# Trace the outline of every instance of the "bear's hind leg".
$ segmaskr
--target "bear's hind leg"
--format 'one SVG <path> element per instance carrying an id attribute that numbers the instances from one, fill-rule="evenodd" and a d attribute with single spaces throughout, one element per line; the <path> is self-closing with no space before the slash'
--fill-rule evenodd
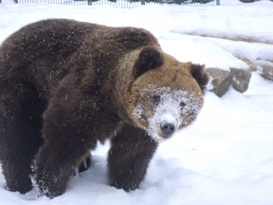
<path id="1" fill-rule="evenodd" d="M 2 124 L 3 120 L 1 116 L 1 129 L 0 133 L 1 153 L 1 158 L 3 171 L 6 181 L 6 188 L 11 191 L 18 191 L 21 193 L 25 193 L 31 190 L 32 184 L 30 179 L 31 169 L 31 162 L 41 143 L 40 133 L 39 129 L 32 126 L 26 121 L 17 119 L 14 115 L 12 120 L 5 120 L 4 125 Z"/>
<path id="2" fill-rule="evenodd" d="M 111 144 L 111 148 L 108 155 L 108 176 L 110 181 L 110 185 L 115 187 L 124 189 L 126 191 L 130 191 L 138 188 L 140 183 L 144 179 L 147 169 L 148 165 L 157 147 L 157 144 L 145 131 L 127 124 L 126 123 L 119 133 L 112 139 Z"/>
<path id="3" fill-rule="evenodd" d="M 85 171 L 88 170 L 88 169 L 91 165 L 91 157 L 92 159 L 91 154 L 89 150 L 86 155 L 87 156 L 83 158 L 83 159 L 79 165 L 76 169 L 74 175 L 78 175 L 77 174 Z"/>
<path id="4" fill-rule="evenodd" d="M 41 126 L 42 122 L 41 115 L 43 106 L 35 89 L 28 87 L 23 87 L 23 85 L 18 83 L 18 84 L 8 84 L 14 86 L 11 88 L 2 89 L 0 96 L 0 158 L 2 165 L 3 171 L 6 181 L 6 188 L 11 191 L 18 191 L 21 193 L 25 193 L 31 190 L 32 184 L 30 179 L 31 169 L 31 163 L 42 142 L 41 133 Z"/>

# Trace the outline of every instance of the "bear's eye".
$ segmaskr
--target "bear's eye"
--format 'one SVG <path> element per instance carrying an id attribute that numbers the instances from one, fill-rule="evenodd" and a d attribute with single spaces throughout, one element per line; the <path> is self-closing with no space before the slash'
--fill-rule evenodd
<path id="1" fill-rule="evenodd" d="M 160 102 L 161 98 L 159 95 L 155 95 L 154 97 L 153 95 L 153 100 L 155 105 L 157 106 Z"/>
<path id="2" fill-rule="evenodd" d="M 179 106 L 181 110 L 186 106 L 186 103 L 182 101 L 181 103 L 180 101 L 180 106 Z"/>

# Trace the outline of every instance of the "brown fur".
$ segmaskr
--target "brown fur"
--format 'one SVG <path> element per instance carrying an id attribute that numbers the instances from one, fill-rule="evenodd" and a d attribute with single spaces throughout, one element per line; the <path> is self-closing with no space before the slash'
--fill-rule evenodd
<path id="1" fill-rule="evenodd" d="M 81 162 L 85 159 L 90 159 L 90 150 L 94 149 L 98 140 L 103 141 L 109 137 L 113 140 L 108 159 L 108 172 L 110 184 L 116 187 L 128 190 L 136 189 L 145 175 L 148 164 L 158 144 L 145 132 L 145 125 L 133 117 L 131 112 L 135 103 L 138 99 L 136 90 L 145 87 L 150 81 L 160 85 L 179 89 L 183 87 L 196 93 L 202 103 L 202 91 L 207 80 L 202 68 L 193 72 L 197 78 L 197 82 L 192 76 L 190 63 L 184 64 L 180 63 L 163 52 L 154 36 L 145 30 L 136 28 L 114 28 L 93 24 L 61 19 L 53 19 L 38 22 L 24 27 L 13 34 L 3 42 L 0 49 L 0 157 L 8 190 L 25 193 L 32 188 L 30 174 L 34 180 L 41 194 L 53 197 L 64 193 L 70 178 L 78 165 L 83 170 Z"/>

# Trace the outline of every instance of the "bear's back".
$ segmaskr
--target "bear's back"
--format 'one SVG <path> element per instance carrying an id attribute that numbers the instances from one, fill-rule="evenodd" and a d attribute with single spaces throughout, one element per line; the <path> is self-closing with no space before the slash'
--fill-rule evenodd
<path id="1" fill-rule="evenodd" d="M 10 90 L 9 86 L 16 84 L 32 84 L 28 86 L 34 87 L 42 95 L 48 95 L 69 72 L 73 69 L 77 69 L 78 73 L 86 74 L 96 76 L 98 81 L 102 82 L 105 79 L 98 79 L 101 76 L 106 77 L 110 71 L 116 67 L 119 60 L 127 53 L 133 50 L 139 49 L 147 45 L 156 45 L 159 47 L 157 40 L 153 35 L 144 29 L 128 27 L 115 28 L 106 26 L 64 19 L 49 19 L 30 24 L 22 28 L 13 34 L 3 42 L 0 48 L 0 90 Z"/>
<path id="2" fill-rule="evenodd" d="M 75 21 L 62 19 L 54 19 L 41 21 L 25 26 L 13 34 L 3 42 L 0 48 L 0 62 L 1 68 L 0 73 L 0 77 L 9 78 L 9 75 L 5 75 L 8 73 L 12 74 L 9 80 L 14 78 L 15 73 L 26 75 L 30 78 L 35 74 L 39 74 L 39 70 L 44 70 L 44 72 L 50 72 L 50 70 L 59 70 L 61 64 L 67 60 L 71 54 L 75 52 L 79 47 L 82 41 L 88 33 L 92 32 L 92 30 L 97 25 L 81 23 Z"/>
<path id="3" fill-rule="evenodd" d="M 118 58 L 128 52 L 135 49 L 140 48 L 146 45 L 154 44 L 158 44 L 158 43 L 154 36 L 145 30 L 136 28 L 127 27 L 115 28 L 89 23 L 80 22 L 72 20 L 62 19 L 50 19 L 48 20 L 44 20 L 25 26 L 13 34 L 3 42 L 0 48 L 0 77 L 9 78 L 7 73 L 14 74 L 15 73 L 25 75 L 29 78 L 34 77 L 36 78 L 40 75 L 50 74 L 50 72 L 58 70 L 59 73 L 66 72 L 61 70 L 66 65 L 69 60 L 76 52 L 86 54 L 96 63 L 96 57 L 100 55 L 99 61 L 105 60 L 101 58 L 106 55 L 110 58 Z M 12 74 L 10 80 L 15 77 Z M 85 43 L 85 47 L 81 45 Z"/>

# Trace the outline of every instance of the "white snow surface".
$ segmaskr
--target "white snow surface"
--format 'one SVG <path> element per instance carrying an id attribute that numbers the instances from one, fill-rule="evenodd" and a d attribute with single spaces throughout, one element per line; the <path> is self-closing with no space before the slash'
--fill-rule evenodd
<path id="1" fill-rule="evenodd" d="M 45 204 L 50 205 L 98 204 L 125 205 L 255 205 L 273 205 L 273 82 L 261 78 L 257 73 L 253 73 L 248 91 L 242 94 L 230 89 L 222 98 L 218 98 L 214 93 L 207 92 L 204 106 L 198 118 L 190 127 L 180 131 L 171 139 L 161 144 L 151 162 L 146 176 L 139 189 L 128 193 L 118 189 L 108 186 L 106 172 L 106 156 L 109 144 L 98 146 L 97 150 L 93 152 L 93 166 L 88 170 L 72 178 L 66 193 L 53 199 L 44 197 L 29 201 L 25 195 L 4 190 L 5 178 L 0 174 L 0 205 L 41 205 Z M 273 3 L 265 0 L 258 3 L 215 6 L 198 5 L 194 6 L 163 5 L 148 5 L 130 9 L 123 9 L 106 6 L 68 6 L 41 4 L 16 4 L 8 3 L 0 4 L 0 43 L 12 33 L 26 24 L 47 18 L 68 18 L 114 26 L 134 26 L 146 28 L 156 36 L 165 51 L 182 61 L 190 61 L 224 69 L 231 67 L 248 68 L 246 64 L 232 55 L 248 56 L 253 59 L 264 57 L 273 58 L 273 45 L 263 43 L 273 41 Z M 220 36 L 257 39 L 260 43 L 250 43 L 218 39 Z M 208 38 L 185 34 L 205 34 L 212 37 Z"/>

